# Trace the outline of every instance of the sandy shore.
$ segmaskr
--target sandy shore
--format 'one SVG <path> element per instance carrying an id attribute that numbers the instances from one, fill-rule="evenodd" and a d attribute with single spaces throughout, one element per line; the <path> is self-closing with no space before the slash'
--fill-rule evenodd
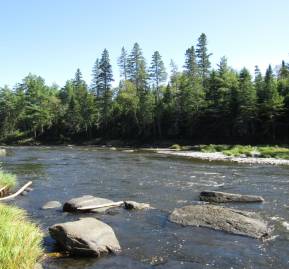
<path id="1" fill-rule="evenodd" d="M 156 152 L 160 154 L 172 155 L 177 156 L 190 158 L 195 159 L 211 161 L 226 161 L 238 163 L 255 164 L 261 164 L 280 165 L 289 165 L 289 160 L 284 159 L 268 158 L 243 157 L 231 157 L 219 152 L 211 153 L 192 151 L 178 151 L 167 149 L 163 149 L 161 150 L 157 150 Z"/>

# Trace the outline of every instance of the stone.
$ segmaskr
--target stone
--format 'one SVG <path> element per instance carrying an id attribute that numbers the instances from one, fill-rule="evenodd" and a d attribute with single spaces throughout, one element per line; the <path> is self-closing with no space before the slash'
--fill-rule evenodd
<path id="1" fill-rule="evenodd" d="M 6 153 L 7 155 L 6 149 L 4 149 L 0 148 L 0 156 L 6 156 Z"/>
<path id="2" fill-rule="evenodd" d="M 23 196 L 27 196 L 28 194 L 28 192 L 26 191 L 24 191 L 20 194 Z"/>
<path id="3" fill-rule="evenodd" d="M 92 206 L 95 206 L 104 204 L 113 203 L 113 201 L 108 199 L 96 197 L 89 195 L 85 195 L 77 198 L 74 198 L 65 203 L 63 207 L 63 211 L 70 212 L 77 212 L 78 210 L 77 208 Z M 111 207 L 102 207 L 104 208 L 100 208 L 92 210 L 88 210 L 89 212 L 102 213 Z"/>
<path id="4" fill-rule="evenodd" d="M 120 245 L 112 228 L 108 225 L 96 219 L 92 218 L 84 218 L 77 221 L 56 224 L 49 228 L 49 232 L 52 238 L 55 239 L 60 246 L 71 254 L 77 256 L 101 256 L 102 254 L 115 253 L 119 252 L 121 249 Z"/>
<path id="5" fill-rule="evenodd" d="M 251 237 L 256 238 L 265 238 L 269 236 L 270 230 L 267 223 L 257 217 L 256 213 L 226 208 L 219 206 L 206 204 L 208 205 L 191 205 L 176 209 L 172 212 L 169 218 L 172 222 L 180 224 L 184 226 L 189 226 L 204 227 L 224 231 L 229 233 Z"/>
<path id="6" fill-rule="evenodd" d="M 249 203 L 252 202 L 264 202 L 264 200 L 261 196 L 249 195 L 245 195 L 229 193 L 224 192 L 210 191 L 204 191 L 200 193 L 200 200 L 203 201 L 217 203 L 237 202 Z"/>
<path id="7" fill-rule="evenodd" d="M 149 205 L 151 204 L 144 203 L 140 203 L 133 201 L 124 201 L 124 208 L 130 210 L 134 209 L 137 210 L 151 209 L 153 208 Z"/>
<path id="8" fill-rule="evenodd" d="M 50 209 L 59 208 L 63 205 L 58 201 L 50 201 L 46 203 L 42 206 L 42 209 L 47 210 L 45 209 Z"/>

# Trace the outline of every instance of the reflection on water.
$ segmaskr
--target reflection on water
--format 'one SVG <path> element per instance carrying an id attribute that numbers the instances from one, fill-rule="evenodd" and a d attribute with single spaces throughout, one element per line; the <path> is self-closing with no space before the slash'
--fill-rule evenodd
<path id="1" fill-rule="evenodd" d="M 153 153 L 113 151 L 86 147 L 19 147 L 10 149 L 12 153 L 0 159 L 3 168 L 18 175 L 20 185 L 28 180 L 33 180 L 34 191 L 25 197 L 19 197 L 14 203 L 26 209 L 35 221 L 46 231 L 49 226 L 58 222 L 73 220 L 87 215 L 79 215 L 64 213 L 59 210 L 41 211 L 40 207 L 49 200 L 57 200 L 64 202 L 71 198 L 86 194 L 112 199 L 116 201 L 125 199 L 151 203 L 157 209 L 143 212 L 114 209 L 106 215 L 91 214 L 112 226 L 123 248 L 122 254 L 114 257 L 109 256 L 98 259 L 79 259 L 67 258 L 50 261 L 45 264 L 45 268 L 61 269 L 132 268 L 241 268 L 289 268 L 288 244 L 289 234 L 288 228 L 284 223 L 289 223 L 288 198 L 289 188 L 288 175 L 289 169 L 285 167 L 238 165 L 232 164 L 192 161 L 176 158 L 159 156 Z M 168 214 L 173 208 L 198 202 L 199 191 L 214 190 L 261 195 L 265 198 L 266 202 L 262 204 L 227 205 L 237 208 L 257 211 L 275 226 L 274 234 L 277 238 L 263 243 L 253 239 L 195 227 L 182 227 L 167 221 Z M 45 239 L 45 248 L 50 251 L 55 248 L 53 241 L 48 235 Z"/>

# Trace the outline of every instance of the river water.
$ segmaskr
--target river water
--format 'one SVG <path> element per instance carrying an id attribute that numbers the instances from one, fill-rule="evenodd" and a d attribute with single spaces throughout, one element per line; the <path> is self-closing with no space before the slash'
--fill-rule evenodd
<path id="1" fill-rule="evenodd" d="M 56 247 L 47 232 L 49 226 L 56 223 L 74 220 L 84 216 L 94 216 L 108 224 L 113 228 L 119 240 L 123 250 L 119 256 L 108 256 L 98 259 L 82 259 L 64 258 L 49 260 L 43 264 L 45 269 L 84 269 L 125 268 L 137 269 L 146 268 L 178 268 L 183 269 L 192 268 L 260 268 L 289 269 L 289 167 L 280 167 L 274 166 L 203 162 L 165 156 L 147 152 L 134 152 L 116 151 L 91 147 L 11 147 L 8 156 L 0 158 L 0 164 L 3 169 L 16 174 L 20 185 L 32 179 L 34 191 L 25 196 L 18 197 L 13 203 L 27 210 L 33 221 L 38 223 L 47 234 L 44 241 L 44 248 L 48 251 L 55 251 Z M 266 202 L 262 204 L 243 204 L 225 205 L 241 209 L 256 211 L 272 225 L 274 225 L 273 239 L 265 242 L 249 238 L 203 228 L 179 226 L 168 221 L 169 212 L 175 208 L 198 202 L 199 191 L 214 190 L 245 194 L 262 195 Z M 58 200 L 63 203 L 69 199 L 86 194 L 111 199 L 115 201 L 130 200 L 149 203 L 157 209 L 146 211 L 127 211 L 120 209 L 113 209 L 107 214 L 74 214 L 64 213 L 60 210 L 40 210 L 41 206 L 49 200 Z"/>

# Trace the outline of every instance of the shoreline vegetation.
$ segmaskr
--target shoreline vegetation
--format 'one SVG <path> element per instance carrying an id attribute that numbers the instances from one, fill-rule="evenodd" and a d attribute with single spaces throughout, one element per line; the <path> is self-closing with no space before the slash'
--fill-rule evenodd
<path id="1" fill-rule="evenodd" d="M 118 62 L 120 71 L 119 84 L 114 86 L 113 81 L 118 79 L 113 72 L 108 50 L 104 49 L 101 55 L 96 58 L 92 71 L 91 82 L 85 81 L 79 68 L 75 71 L 75 76 L 67 80 L 65 85 L 47 85 L 41 76 L 29 74 L 12 88 L 4 85 L 0 86 L 0 142 L 9 144 L 17 141 L 26 143 L 35 141 L 67 143 L 71 144 L 91 140 L 100 137 L 107 139 L 138 139 L 144 141 L 167 139 L 175 140 L 185 139 L 195 144 L 199 143 L 274 144 L 289 143 L 289 64 L 283 60 L 276 68 L 269 65 L 264 75 L 257 65 L 253 74 L 246 68 L 236 70 L 230 66 L 226 57 L 222 57 L 216 66 L 212 66 L 210 59 L 211 55 L 206 34 L 202 33 L 196 43 L 192 43 L 184 53 L 184 65 L 178 68 L 172 60 L 169 73 L 166 69 L 160 53 L 155 50 L 150 61 L 146 60 L 139 44 L 135 43 L 129 52 L 124 46 L 120 51 Z"/>
<path id="2" fill-rule="evenodd" d="M 25 211 L 17 207 L 1 203 L 0 204 L 0 269 L 33 269 L 38 260 L 43 254 L 42 244 L 43 234 L 38 226 L 30 221 Z M 7 186 L 11 189 L 16 185 L 16 176 L 0 171 L 0 188 Z"/>

